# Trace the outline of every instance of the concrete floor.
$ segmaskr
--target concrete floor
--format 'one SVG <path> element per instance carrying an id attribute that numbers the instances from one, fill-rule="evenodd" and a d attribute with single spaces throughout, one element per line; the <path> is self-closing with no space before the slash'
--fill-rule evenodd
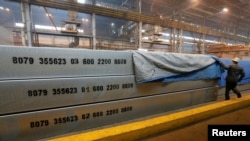
<path id="1" fill-rule="evenodd" d="M 235 124 L 246 124 L 250 125 L 250 107 L 248 107 L 235 111 L 219 116 L 194 124 L 187 126 L 183 128 L 172 131 L 159 134 L 140 140 L 143 141 L 206 141 L 208 137 L 207 132 L 207 125 L 212 124 L 224 124 L 228 125 Z"/>

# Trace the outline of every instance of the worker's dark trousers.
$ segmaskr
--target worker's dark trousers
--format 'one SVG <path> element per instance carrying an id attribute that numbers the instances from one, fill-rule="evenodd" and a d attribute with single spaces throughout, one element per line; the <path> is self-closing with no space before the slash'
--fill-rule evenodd
<path id="1" fill-rule="evenodd" d="M 241 96 L 241 95 L 240 91 L 236 88 L 237 84 L 237 82 L 233 82 L 227 81 L 226 83 L 225 98 L 226 100 L 230 99 L 229 92 L 230 94 L 230 90 L 232 90 L 237 96 L 239 99 Z"/>

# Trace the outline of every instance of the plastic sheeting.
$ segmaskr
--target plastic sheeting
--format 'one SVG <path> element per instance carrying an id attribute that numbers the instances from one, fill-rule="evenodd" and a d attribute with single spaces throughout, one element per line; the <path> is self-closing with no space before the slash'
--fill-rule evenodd
<path id="1" fill-rule="evenodd" d="M 245 73 L 245 77 L 239 82 L 237 83 L 241 85 L 242 84 L 250 84 L 250 61 L 244 60 L 240 60 L 238 64 L 244 69 Z M 225 70 L 222 74 L 218 82 L 218 86 L 225 86 L 226 82 L 227 70 Z M 232 60 L 230 59 L 219 59 L 220 61 L 226 65 L 230 65 L 232 62 Z"/>
<path id="2" fill-rule="evenodd" d="M 218 63 L 216 63 L 216 57 L 208 55 L 198 54 L 191 54 L 169 53 L 155 52 L 137 51 L 133 51 L 133 60 L 135 68 L 135 72 L 136 80 L 139 83 L 155 81 L 167 82 L 182 81 L 189 80 L 212 79 L 220 78 L 223 71 Z"/>

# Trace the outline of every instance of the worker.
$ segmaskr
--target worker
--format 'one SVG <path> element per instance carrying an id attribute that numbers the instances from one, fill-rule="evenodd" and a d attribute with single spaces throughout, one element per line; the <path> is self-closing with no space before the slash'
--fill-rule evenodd
<path id="1" fill-rule="evenodd" d="M 236 94 L 238 98 L 241 98 L 241 94 L 239 90 L 237 88 L 237 82 L 239 82 L 244 78 L 245 74 L 244 70 L 240 65 L 239 67 L 238 63 L 240 59 L 241 58 L 236 57 L 232 59 L 232 64 L 231 64 L 228 66 L 224 65 L 223 63 L 219 61 L 219 63 L 224 69 L 228 70 L 227 73 L 226 79 L 225 96 L 225 100 L 229 100 L 230 98 L 229 93 L 231 89 L 235 94 Z"/>

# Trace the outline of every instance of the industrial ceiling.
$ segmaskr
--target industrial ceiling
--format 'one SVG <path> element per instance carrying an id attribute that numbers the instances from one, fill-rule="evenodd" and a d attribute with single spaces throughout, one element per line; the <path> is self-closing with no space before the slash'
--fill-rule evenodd
<path id="1" fill-rule="evenodd" d="M 79 13 L 85 13 L 89 14 L 94 13 L 97 15 L 112 17 L 98 21 L 103 22 L 110 23 L 114 18 L 121 19 L 119 26 L 128 24 L 127 21 L 132 21 L 136 22 L 141 21 L 145 24 L 158 25 L 162 27 L 174 27 L 188 29 L 193 32 L 197 32 L 219 36 L 222 35 L 249 43 L 250 29 L 250 0 L 78 0 L 78 4 L 73 0 L 0 0 L 0 6 L 9 8 L 15 12 L 14 16 L 15 22 L 22 22 L 20 11 L 20 1 L 28 2 L 32 5 L 37 6 L 32 8 L 32 13 L 38 16 L 33 19 L 39 21 L 40 24 L 48 25 L 49 20 L 40 20 L 43 19 L 38 17 L 42 10 L 37 7 L 47 7 L 51 13 L 57 13 L 53 20 L 56 23 L 60 23 L 62 19 L 58 19 L 57 17 L 66 17 L 67 14 L 54 9 L 71 10 L 79 11 Z M 4 14 L 0 12 L 1 17 L 0 22 L 2 24 L 6 23 L 10 26 L 7 21 L 8 17 Z M 97 28 L 97 30 L 101 30 L 103 28 Z"/>
<path id="2" fill-rule="evenodd" d="M 249 34 L 250 24 L 250 0 L 148 0 L 142 2 L 146 5 L 151 5 L 145 11 L 149 10 L 152 13 L 156 15 L 161 16 L 165 18 L 171 18 L 174 16 L 176 19 L 190 23 L 192 23 L 209 27 L 213 27 L 217 29 L 228 30 L 239 30 L 234 32 L 240 32 L 245 35 Z M 229 28 L 231 29 L 224 29 Z"/>

